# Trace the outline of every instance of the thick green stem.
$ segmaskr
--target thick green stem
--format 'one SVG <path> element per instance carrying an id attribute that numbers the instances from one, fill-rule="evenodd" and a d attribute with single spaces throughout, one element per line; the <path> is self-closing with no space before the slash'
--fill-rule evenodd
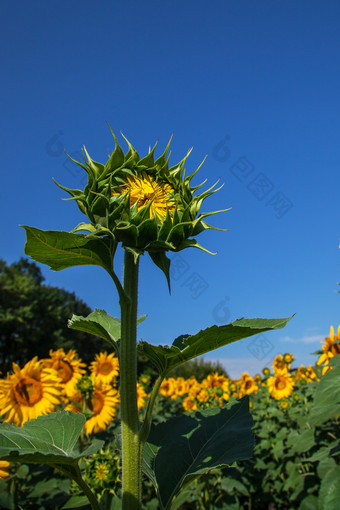
<path id="1" fill-rule="evenodd" d="M 133 253 L 125 250 L 123 287 L 126 298 L 120 300 L 121 312 L 121 333 L 120 356 L 120 392 L 122 447 L 122 510 L 139 510 L 141 505 L 142 449 L 143 445 L 139 435 L 139 426 L 137 402 L 137 354 L 136 339 L 137 317 L 138 283 L 138 261 L 135 263 Z"/>

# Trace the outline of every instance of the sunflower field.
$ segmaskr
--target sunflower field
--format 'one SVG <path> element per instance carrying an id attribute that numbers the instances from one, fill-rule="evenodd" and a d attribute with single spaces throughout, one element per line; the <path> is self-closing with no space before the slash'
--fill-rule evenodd
<path id="1" fill-rule="evenodd" d="M 237 381 L 215 371 L 199 382 L 193 374 L 190 378 L 168 377 L 162 381 L 154 410 L 154 421 L 161 423 L 175 416 L 198 414 L 204 409 L 223 407 L 241 399 L 248 400 L 252 415 L 255 444 L 253 456 L 248 460 L 238 461 L 228 468 L 210 470 L 187 485 L 172 503 L 171 509 L 279 510 L 284 509 L 315 510 L 338 509 L 340 498 L 340 430 L 340 326 L 336 334 L 331 326 L 330 335 L 326 337 L 315 366 L 294 368 L 294 359 L 291 353 L 276 356 L 272 366 L 253 377 L 245 372 Z M 86 448 L 94 436 L 104 440 L 104 447 L 81 463 L 83 477 L 91 486 L 105 508 L 120 509 L 121 481 L 119 423 L 120 419 L 119 396 L 119 364 L 115 353 L 100 352 L 88 366 L 79 358 L 75 350 L 50 350 L 49 358 L 41 359 L 35 357 L 22 367 L 14 363 L 12 371 L 0 381 L 0 412 L 2 421 L 22 427 L 25 422 L 61 409 L 85 414 L 86 422 L 80 437 L 82 448 Z M 18 464 L 0 460 L 0 508 L 11 509 L 53 510 L 90 507 L 86 498 L 79 490 L 76 484 L 48 465 Z M 143 415 L 154 382 L 153 377 L 147 374 L 140 376 L 137 386 L 138 410 Z M 143 508 L 156 510 L 160 506 L 151 482 L 143 479 Z M 171 445 L 175 452 L 178 445 Z"/>

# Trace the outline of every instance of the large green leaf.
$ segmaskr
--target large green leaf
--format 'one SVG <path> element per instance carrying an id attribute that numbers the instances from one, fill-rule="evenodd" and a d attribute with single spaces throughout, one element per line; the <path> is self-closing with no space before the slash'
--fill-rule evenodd
<path id="1" fill-rule="evenodd" d="M 74 314 L 67 324 L 70 328 L 86 332 L 102 338 L 107 341 L 117 350 L 117 343 L 120 338 L 121 332 L 121 323 L 120 319 L 111 316 L 104 310 L 97 309 L 86 317 L 84 317 L 75 315 Z M 138 325 L 146 319 L 146 315 L 142 315 L 136 320 Z"/>
<path id="2" fill-rule="evenodd" d="M 327 372 L 321 379 L 316 388 L 313 405 L 310 416 L 308 420 L 311 425 L 316 426 L 320 425 L 329 419 L 339 414 L 340 414 L 340 354 L 330 360 L 330 363 L 334 368 Z"/>
<path id="3" fill-rule="evenodd" d="M 103 441 L 96 440 L 87 448 L 81 452 L 77 449 L 76 444 L 86 420 L 83 414 L 66 411 L 60 411 L 46 416 L 42 416 L 25 423 L 22 428 L 4 423 L 0 425 L 0 459 L 12 462 L 18 462 L 65 465 L 76 465 L 79 459 L 83 457 L 97 452 L 103 445 Z"/>
<path id="4" fill-rule="evenodd" d="M 203 354 L 236 341 L 261 333 L 271 330 L 283 328 L 292 317 L 280 319 L 263 319 L 259 318 L 251 319 L 240 319 L 223 326 L 213 326 L 201 331 L 195 335 L 184 337 L 180 337 L 174 341 L 171 347 L 165 346 L 155 346 L 143 341 L 139 342 L 138 349 L 156 365 L 161 374 L 165 374 L 170 370 L 182 363 Z"/>
<path id="5" fill-rule="evenodd" d="M 168 509 L 172 500 L 181 489 L 201 474 L 215 468 L 232 464 L 234 461 L 248 459 L 252 454 L 254 443 L 253 435 L 251 431 L 252 419 L 248 409 L 249 403 L 249 398 L 245 396 L 242 400 L 224 408 L 211 408 L 198 412 L 173 418 L 165 422 L 152 426 L 149 436 L 144 448 L 143 468 L 145 473 L 153 482 L 157 491 L 162 509 Z"/>
<path id="6" fill-rule="evenodd" d="M 339 510 L 340 492 L 340 486 L 339 482 L 340 474 L 340 466 L 336 466 L 328 472 L 322 480 L 320 488 L 318 501 L 319 505 L 319 510 Z"/>
<path id="7" fill-rule="evenodd" d="M 36 261 L 48 265 L 52 270 L 57 271 L 74 266 L 87 265 L 97 265 L 102 267 L 110 272 L 112 268 L 113 251 L 112 240 L 108 238 L 88 238 L 85 234 L 62 232 L 64 231 L 44 231 L 28 226 L 22 226 L 26 230 L 27 240 L 25 247 L 25 254 L 30 256 Z"/>

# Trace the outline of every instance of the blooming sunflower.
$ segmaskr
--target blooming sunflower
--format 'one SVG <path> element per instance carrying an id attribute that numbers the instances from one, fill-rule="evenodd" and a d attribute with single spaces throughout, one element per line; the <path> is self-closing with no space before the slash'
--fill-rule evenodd
<path id="1" fill-rule="evenodd" d="M 241 378 L 240 381 L 240 392 L 244 395 L 248 395 L 258 391 L 258 386 L 254 379 L 248 374 L 244 373 Z"/>
<path id="2" fill-rule="evenodd" d="M 10 468 L 10 464 L 8 461 L 4 461 L 0 460 L 0 480 L 3 479 L 8 478 L 10 475 L 8 471 L 6 471 Z"/>
<path id="3" fill-rule="evenodd" d="M 174 378 L 165 378 L 162 382 L 159 391 L 161 395 L 167 397 L 171 397 L 174 393 L 175 395 L 175 389 L 176 387 Z"/>
<path id="4" fill-rule="evenodd" d="M 187 393 L 188 391 L 188 385 L 186 381 L 183 377 L 179 377 L 175 379 L 175 389 L 173 394 L 170 399 L 174 399 L 178 397 L 176 396 L 181 396 Z"/>
<path id="5" fill-rule="evenodd" d="M 137 405 L 138 409 L 140 409 L 144 407 L 145 403 L 145 399 L 149 397 L 148 396 L 144 389 L 144 388 L 138 381 L 137 383 Z"/>
<path id="6" fill-rule="evenodd" d="M 223 387 L 223 384 L 226 382 L 227 378 L 223 375 L 217 373 L 219 372 L 215 372 L 213 373 L 208 375 L 202 382 L 202 386 L 208 388 Z"/>
<path id="7" fill-rule="evenodd" d="M 277 373 L 279 372 L 286 373 L 288 372 L 289 365 L 284 360 L 283 356 L 279 354 L 274 358 L 273 364 L 274 372 Z"/>
<path id="8" fill-rule="evenodd" d="M 206 403 L 209 399 L 210 398 L 210 394 L 207 389 L 203 388 L 198 394 L 196 397 L 198 401 L 202 403 Z"/>
<path id="9" fill-rule="evenodd" d="M 267 384 L 269 393 L 271 394 L 274 399 L 280 400 L 283 398 L 288 398 L 291 394 L 293 390 L 294 384 L 293 378 L 290 374 L 281 372 L 274 375 L 274 376 L 267 379 Z"/>
<path id="10" fill-rule="evenodd" d="M 44 359 L 42 361 L 45 366 L 53 369 L 57 372 L 62 384 L 64 393 L 67 397 L 71 397 L 76 391 L 76 384 L 85 372 L 84 368 L 86 365 L 81 359 L 77 358 L 77 354 L 74 349 L 70 349 L 66 355 L 63 348 L 54 351 L 51 349 L 49 352 L 50 358 Z"/>
<path id="11" fill-rule="evenodd" d="M 190 412 L 197 410 L 197 404 L 194 399 L 189 396 L 188 395 L 183 401 L 182 405 L 185 411 Z"/>
<path id="12" fill-rule="evenodd" d="M 13 374 L 8 374 L 7 379 L 0 380 L 0 404 L 1 414 L 5 416 L 4 421 L 12 423 L 18 426 L 22 426 L 26 422 L 39 416 L 48 414 L 55 410 L 55 406 L 60 403 L 60 398 L 61 390 L 59 377 L 54 369 L 44 367 L 36 356 L 21 369 L 17 364 L 13 363 Z"/>
<path id="13" fill-rule="evenodd" d="M 298 381 L 304 381 L 311 382 L 315 379 L 317 379 L 317 377 L 314 371 L 312 366 L 305 367 L 302 365 L 297 369 L 295 370 L 293 375 L 295 380 Z"/>
<path id="14" fill-rule="evenodd" d="M 330 333 L 329 337 L 325 337 L 325 341 L 322 347 L 322 353 L 317 361 L 317 365 L 323 364 L 324 366 L 322 373 L 323 375 L 328 371 L 330 367 L 328 367 L 330 359 L 336 355 L 340 353 L 340 343 L 336 343 L 337 340 L 340 340 L 340 325 L 338 328 L 336 337 L 334 334 L 334 329 L 332 325 L 330 328 Z"/>
<path id="15" fill-rule="evenodd" d="M 108 354 L 105 351 L 95 355 L 95 360 L 91 363 L 90 368 L 93 378 L 101 382 L 106 383 L 111 383 L 119 374 L 119 362 L 117 358 L 114 353 Z"/>
<path id="16" fill-rule="evenodd" d="M 104 384 L 96 380 L 91 397 L 86 400 L 86 409 L 94 414 L 85 422 L 85 429 L 87 434 L 97 433 L 105 430 L 107 427 L 113 420 L 116 414 L 116 409 L 119 404 L 119 394 L 117 390 L 108 385 L 104 385 Z M 84 397 L 79 391 L 71 397 L 72 402 L 65 409 L 75 412 L 79 412 L 84 403 Z"/>

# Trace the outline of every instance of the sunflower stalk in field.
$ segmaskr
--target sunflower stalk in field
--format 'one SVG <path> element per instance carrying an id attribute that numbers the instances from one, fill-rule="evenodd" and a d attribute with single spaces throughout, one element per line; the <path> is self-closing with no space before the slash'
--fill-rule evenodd
<path id="1" fill-rule="evenodd" d="M 104 445 L 98 440 L 84 450 L 77 450 L 76 443 L 84 424 L 87 434 L 94 434 L 105 427 L 113 419 L 115 406 L 120 402 L 122 457 L 122 476 L 121 505 L 123 510 L 139 510 L 141 506 L 141 489 L 142 471 L 155 485 L 161 510 L 168 510 L 180 491 L 194 479 L 209 470 L 249 458 L 253 450 L 252 423 L 248 404 L 249 396 L 257 386 L 247 374 L 242 383 L 244 399 L 225 407 L 213 409 L 207 408 L 163 422 L 156 426 L 152 424 L 152 411 L 159 391 L 167 391 L 163 382 L 171 371 L 179 365 L 209 351 L 255 334 L 284 327 L 289 319 L 241 319 L 223 326 L 212 326 L 193 335 L 178 337 L 171 346 L 155 346 L 143 341 L 137 342 L 137 326 L 145 317 L 138 317 L 138 275 L 141 255 L 148 254 L 165 275 L 170 289 L 170 261 L 166 252 L 178 252 L 191 246 L 210 253 L 197 242 L 195 237 L 207 229 L 221 230 L 206 223 L 206 218 L 221 211 L 201 212 L 203 202 L 217 190 L 215 185 L 200 193 L 201 185 L 191 185 L 196 172 L 186 175 L 184 166 L 189 153 L 176 165 L 169 167 L 169 143 L 162 155 L 155 160 L 155 145 L 143 159 L 126 139 L 128 150 L 125 155 L 114 135 L 115 148 L 105 165 L 92 160 L 84 147 L 84 163 L 75 162 L 87 172 L 88 181 L 83 190 L 73 189 L 57 184 L 71 196 L 87 219 L 69 232 L 45 231 L 25 226 L 27 238 L 25 253 L 56 271 L 75 266 L 89 264 L 103 267 L 112 279 L 118 292 L 121 314 L 120 319 L 113 318 L 103 310 L 96 310 L 87 317 L 73 316 L 68 326 L 96 335 L 109 342 L 119 357 L 120 399 L 116 390 L 106 386 L 111 380 L 113 360 L 109 356 L 98 357 L 92 367 L 93 372 L 100 371 L 101 379 L 91 385 L 83 374 L 81 361 L 74 359 L 73 353 L 50 352 L 51 359 L 45 361 L 44 383 L 47 389 L 44 404 L 48 408 L 56 397 L 50 380 L 57 372 L 63 381 L 65 395 L 78 391 L 75 408 L 37 418 L 36 425 L 29 421 L 40 413 L 33 414 L 34 399 L 38 399 L 32 374 L 26 369 L 27 377 L 31 377 L 32 393 L 25 397 L 32 400 L 32 412 L 15 423 L 21 428 L 5 424 L 5 432 L 0 437 L 0 459 L 50 463 L 74 480 L 85 493 L 94 509 L 105 508 L 109 503 L 99 499 L 82 476 L 79 464 L 81 456 L 92 455 Z M 146 393 L 137 381 L 137 351 L 144 355 L 158 369 L 159 375 L 151 393 L 142 423 L 138 412 Z M 124 251 L 123 281 L 115 273 L 114 256 L 119 245 Z M 13 450 L 12 442 L 8 442 L 11 434 L 19 443 L 29 440 L 30 448 Z M 40 426 L 50 432 L 41 444 L 35 435 Z M 227 387 L 222 391 L 214 390 L 220 399 L 230 391 Z M 72 413 L 80 408 L 91 417 L 87 422 L 84 415 Z M 7 393 L 18 387 L 14 376 Z M 100 477 L 107 477 L 107 467 L 101 466 Z M 187 401 L 187 411 L 195 411 L 193 404 Z M 111 405 L 106 408 L 100 405 L 104 399 Z M 199 399 L 211 398 L 210 392 Z"/>

